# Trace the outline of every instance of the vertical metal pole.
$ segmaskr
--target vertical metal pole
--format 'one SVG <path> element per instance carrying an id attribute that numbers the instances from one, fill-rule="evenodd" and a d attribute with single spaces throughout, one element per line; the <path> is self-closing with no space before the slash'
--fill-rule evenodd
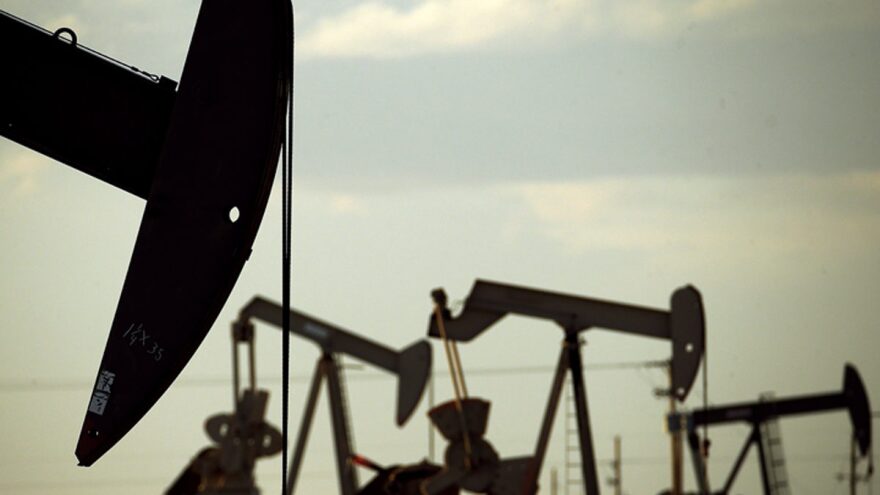
<path id="1" fill-rule="evenodd" d="M 296 445 L 290 464 L 288 472 L 288 478 L 287 493 L 291 495 L 294 493 L 295 484 L 297 480 L 315 411 L 319 392 L 324 373 L 321 359 L 319 359 L 316 365 L 311 384 L 308 397 L 302 418 Z"/>
<path id="2" fill-rule="evenodd" d="M 622 495 L 622 466 L 621 443 L 621 439 L 619 435 L 614 436 L 614 481 L 615 495 Z"/>
<path id="3" fill-rule="evenodd" d="M 765 452 L 765 448 L 761 432 L 760 423 L 755 423 L 753 426 L 755 439 L 757 444 L 759 456 L 759 460 L 761 467 L 761 474 L 763 490 L 765 495 L 771 495 L 767 462 L 767 452 Z"/>
<path id="4" fill-rule="evenodd" d="M 850 495 L 856 495 L 857 476 L 856 475 L 857 460 L 856 453 L 856 442 L 855 431 L 850 441 L 850 475 L 849 479 L 850 489 Z"/>
<path id="5" fill-rule="evenodd" d="M 237 412 L 239 399 L 240 389 L 239 354 L 237 332 L 235 325 L 232 325 L 232 355 L 233 401 L 233 410 Z"/>
<path id="6" fill-rule="evenodd" d="M 701 451 L 699 438 L 695 431 L 688 431 L 688 441 L 691 452 L 692 461 L 697 479 L 697 482 L 700 495 L 710 495 L 710 491 L 708 483 L 707 470 Z"/>
<path id="7" fill-rule="evenodd" d="M 358 483 L 355 468 L 351 461 L 352 453 L 346 414 L 344 410 L 345 404 L 343 400 L 337 364 L 331 355 L 325 355 L 321 360 L 327 377 L 331 410 L 331 415 L 336 451 L 338 476 L 342 495 L 355 495 Z"/>
<path id="8" fill-rule="evenodd" d="M 435 430 L 432 423 L 428 420 L 427 424 L 428 428 L 428 439 L 429 461 L 434 462 L 435 458 Z M 435 374 L 432 366 L 431 374 L 428 385 L 429 397 L 429 411 L 433 409 L 435 404 L 435 394 L 434 390 L 435 384 Z"/>
<path id="9" fill-rule="evenodd" d="M 252 327 L 250 327 L 247 343 L 249 356 L 249 385 L 252 392 L 256 392 L 256 373 L 255 340 L 255 333 Z"/>
<path id="10" fill-rule="evenodd" d="M 577 330 L 571 329 L 566 329 L 566 345 L 568 352 L 569 367 L 571 371 L 575 400 L 582 465 L 583 478 L 586 495 L 599 495 L 599 488 L 596 464 L 587 405 L 586 389 L 583 377 L 583 368 L 580 351 L 580 347 Z"/>
<path id="11" fill-rule="evenodd" d="M 682 432 L 681 428 L 670 428 L 671 467 L 672 471 L 671 476 L 671 495 L 682 495 L 683 467 L 683 451 Z M 669 381 L 668 395 L 669 401 L 669 415 L 666 417 L 677 417 L 677 406 L 675 392 L 673 386 L 671 361 L 666 368 Z"/>

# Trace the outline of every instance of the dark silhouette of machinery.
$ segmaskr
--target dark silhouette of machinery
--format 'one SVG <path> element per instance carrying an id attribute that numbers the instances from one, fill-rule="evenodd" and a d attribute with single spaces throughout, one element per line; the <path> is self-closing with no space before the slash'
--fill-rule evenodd
<path id="1" fill-rule="evenodd" d="M 764 495 L 773 495 L 787 488 L 774 482 L 772 457 L 765 440 L 764 426 L 770 421 L 793 415 L 813 414 L 843 409 L 848 411 L 853 427 L 853 439 L 863 457 L 868 455 L 872 443 L 871 422 L 871 412 L 865 387 L 856 368 L 848 364 L 844 370 L 843 390 L 839 392 L 721 405 L 670 415 L 668 421 L 670 430 L 685 430 L 687 434 L 700 495 L 725 495 L 729 493 L 746 457 L 753 445 L 757 446 Z M 706 475 L 706 468 L 697 428 L 704 425 L 714 425 L 744 422 L 750 424 L 752 428 L 722 488 L 715 491 L 711 491 Z"/>
<path id="2" fill-rule="evenodd" d="M 388 467 L 381 466 L 370 460 L 358 455 L 352 459 L 356 464 L 378 472 L 371 481 L 358 491 L 358 495 L 423 495 L 422 486 L 426 479 L 430 478 L 444 471 L 442 467 L 426 461 L 415 464 L 405 465 L 395 465 Z M 438 495 L 459 495 L 458 487 L 451 486 L 445 490 L 438 493 Z"/>
<path id="3" fill-rule="evenodd" d="M 0 10 L 0 58 L 5 66 L 0 85 L 0 135 L 146 200 L 137 239 L 75 451 L 80 464 L 90 466 L 115 444 L 148 412 L 190 360 L 223 307 L 250 252 L 268 199 L 284 135 L 292 59 L 292 14 L 290 0 L 261 1 L 213 0 L 202 2 L 179 85 L 170 79 L 148 73 L 85 48 L 70 28 L 49 32 Z"/>
<path id="4" fill-rule="evenodd" d="M 420 340 L 399 352 L 334 325 L 297 311 L 292 310 L 290 314 L 291 332 L 317 344 L 322 352 L 316 364 L 290 466 L 288 480 L 288 493 L 293 493 L 304 454 L 322 382 L 326 378 L 340 492 L 344 495 L 353 495 L 358 492 L 358 482 L 354 459 L 359 458 L 352 450 L 351 431 L 342 378 L 339 372 L 338 355 L 344 354 L 398 376 L 397 398 L 395 421 L 398 426 L 403 425 L 411 416 L 422 396 L 431 368 L 431 349 L 428 341 Z M 280 328 L 283 311 L 281 306 L 261 297 L 255 297 L 240 311 L 238 319 L 233 323 L 233 332 L 239 342 L 247 342 L 252 346 L 254 321 L 261 321 Z M 407 475 L 413 475 L 418 471 L 411 468 Z"/>
<path id="5" fill-rule="evenodd" d="M 204 449 L 195 457 L 167 491 L 165 495 L 256 495 L 260 493 L 256 486 L 254 472 L 256 461 L 261 457 L 273 456 L 282 450 L 282 434 L 264 420 L 269 394 L 263 390 L 246 389 L 242 392 L 236 403 L 236 410 L 231 414 L 218 414 L 211 417 L 205 422 L 205 430 L 215 445 Z"/>
<path id="6" fill-rule="evenodd" d="M 529 456 L 502 459 L 485 437 L 490 406 L 490 402 L 477 398 L 465 397 L 458 403 L 450 401 L 437 406 L 428 413 L 434 426 L 448 442 L 444 455 L 444 470 L 430 477 L 422 484 L 421 491 L 423 495 L 435 495 L 445 493 L 449 490 L 459 488 L 476 493 L 484 493 L 492 495 L 515 495 L 523 492 L 523 487 L 528 481 L 529 470 L 534 458 Z"/>
<path id="7" fill-rule="evenodd" d="M 551 320 L 564 330 L 564 339 L 534 455 L 528 458 L 528 475 L 520 479 L 512 475 L 508 479 L 518 479 L 516 487 L 505 493 L 535 494 L 566 372 L 570 372 L 574 390 L 583 478 L 587 495 L 598 495 L 599 486 L 588 411 L 579 338 L 581 332 L 594 328 L 601 328 L 638 335 L 669 340 L 672 345 L 671 373 L 672 395 L 679 400 L 685 400 L 698 371 L 704 348 L 704 319 L 701 297 L 696 289 L 689 286 L 677 290 L 672 294 L 670 311 L 659 310 L 551 292 L 481 280 L 477 280 L 459 315 L 453 316 L 447 306 L 447 298 L 441 288 L 433 292 L 436 308 L 430 319 L 428 335 L 448 341 L 470 341 L 509 313 Z"/>

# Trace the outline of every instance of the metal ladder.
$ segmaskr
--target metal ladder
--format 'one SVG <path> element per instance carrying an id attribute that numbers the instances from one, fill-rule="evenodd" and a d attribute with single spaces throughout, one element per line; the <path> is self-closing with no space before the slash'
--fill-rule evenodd
<path id="1" fill-rule="evenodd" d="M 575 406 L 575 400 L 570 376 L 567 375 L 565 385 L 565 423 L 564 488 L 565 495 L 584 495 L 585 489 L 582 477 L 580 450 L 577 421 Z"/>
<path id="2" fill-rule="evenodd" d="M 760 426 L 761 430 L 760 432 L 763 451 L 765 452 L 765 468 L 767 475 L 770 495 L 790 495 L 786 465 L 780 429 L 778 419 L 774 418 L 763 422 Z M 760 400 L 771 400 L 774 398 L 772 393 L 765 393 L 760 396 Z"/>

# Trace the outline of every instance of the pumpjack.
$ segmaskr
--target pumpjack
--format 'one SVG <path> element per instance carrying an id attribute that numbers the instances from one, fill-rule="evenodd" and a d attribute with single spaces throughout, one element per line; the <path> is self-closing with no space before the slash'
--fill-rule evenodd
<path id="1" fill-rule="evenodd" d="M 289 469 L 287 492 L 293 494 L 304 455 L 322 383 L 326 379 L 336 459 L 336 468 L 341 495 L 361 494 L 355 465 L 365 465 L 379 471 L 379 478 L 394 472 L 398 482 L 422 472 L 435 473 L 441 468 L 427 464 L 406 469 L 391 469 L 381 468 L 353 452 L 350 423 L 338 355 L 349 356 L 397 376 L 397 398 L 395 421 L 398 426 L 405 424 L 412 415 L 422 396 L 430 373 L 432 358 L 430 344 L 422 338 L 399 352 L 340 327 L 298 311 L 290 310 L 290 332 L 313 342 L 320 348 L 321 354 L 316 363 Z M 250 390 L 255 390 L 253 342 L 256 320 L 278 327 L 282 324 L 283 307 L 262 297 L 256 297 L 241 309 L 238 318 L 232 325 L 233 341 L 247 345 L 250 351 Z M 239 360 L 237 350 L 233 355 L 233 368 L 238 370 Z M 240 390 L 237 370 L 234 377 L 235 390 Z"/>
<path id="2" fill-rule="evenodd" d="M 757 446 L 764 495 L 774 495 L 781 492 L 781 484 L 774 481 L 774 459 L 766 438 L 765 427 L 768 422 L 792 415 L 814 414 L 839 410 L 847 410 L 853 427 L 852 441 L 857 445 L 862 457 L 868 456 L 872 444 L 871 411 L 865 386 L 855 366 L 847 364 L 844 369 L 843 389 L 837 392 L 714 406 L 668 416 L 668 425 L 670 430 L 686 431 L 692 460 L 700 495 L 724 495 L 728 494 L 752 446 Z M 699 426 L 727 424 L 731 423 L 746 423 L 751 426 L 751 430 L 722 488 L 713 492 L 710 488 L 706 474 L 706 467 L 697 430 Z"/>
<path id="3" fill-rule="evenodd" d="M 193 356 L 226 301 L 249 255 L 269 197 L 283 139 L 292 68 L 292 7 L 289 0 L 260 1 L 214 0 L 202 2 L 179 83 L 107 57 L 82 45 L 73 30 L 63 27 L 53 33 L 0 10 L 0 58 L 5 67 L 0 83 L 0 135 L 147 201 L 137 238 L 75 451 L 80 465 L 90 466 L 116 444 L 155 404 Z"/>
<path id="4" fill-rule="evenodd" d="M 434 290 L 435 311 L 430 317 L 428 335 L 454 343 L 471 341 L 508 314 L 517 314 L 552 321 L 563 330 L 563 342 L 534 453 L 528 461 L 528 475 L 520 480 L 518 488 L 511 493 L 534 494 L 538 488 L 537 483 L 541 470 L 566 374 L 570 373 L 574 391 L 583 478 L 587 495 L 599 495 L 599 486 L 588 411 L 586 389 L 583 377 L 583 360 L 579 344 L 580 333 L 593 328 L 602 328 L 635 335 L 668 340 L 672 346 L 670 395 L 681 402 L 686 398 L 698 371 L 704 348 L 705 325 L 700 293 L 692 285 L 681 288 L 672 293 L 670 310 L 660 310 L 482 280 L 476 280 L 460 314 L 453 316 L 448 306 L 446 293 L 441 289 Z"/>

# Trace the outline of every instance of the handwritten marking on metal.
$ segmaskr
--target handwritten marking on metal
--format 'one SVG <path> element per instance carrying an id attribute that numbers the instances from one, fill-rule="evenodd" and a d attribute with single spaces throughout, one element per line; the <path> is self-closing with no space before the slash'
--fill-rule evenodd
<path id="1" fill-rule="evenodd" d="M 140 346 L 145 349 L 146 353 L 152 356 L 154 360 L 158 362 L 162 359 L 164 348 L 149 335 L 143 327 L 143 324 L 139 324 L 135 328 L 135 324 L 131 324 L 122 337 L 129 339 L 129 346 L 133 346 L 137 343 L 140 343 Z"/>

